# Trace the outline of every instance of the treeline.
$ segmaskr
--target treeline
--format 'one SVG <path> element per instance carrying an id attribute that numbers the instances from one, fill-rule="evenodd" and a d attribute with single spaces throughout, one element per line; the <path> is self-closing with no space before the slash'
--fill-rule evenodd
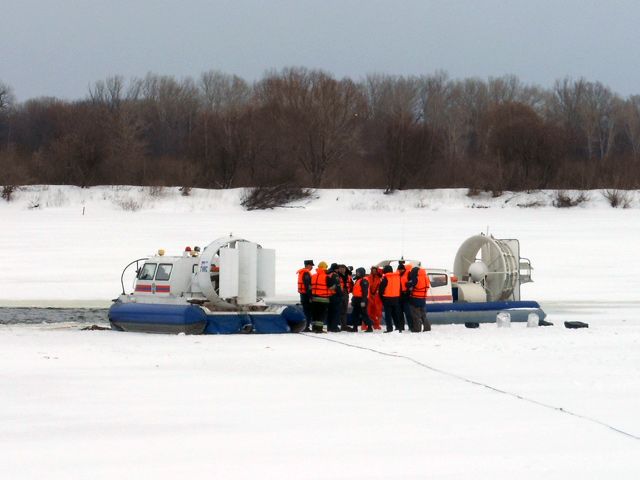
<path id="1" fill-rule="evenodd" d="M 372 75 L 357 83 L 350 79 L 337 79 L 324 71 L 290 68 L 267 74 L 253 85 L 238 77 L 213 71 L 182 80 L 153 74 L 127 81 L 118 76 L 94 83 L 85 99 L 72 102 L 40 97 L 17 104 L 9 87 L 0 81 L 0 185 L 49 184 L 94 185 L 98 184 L 173 185 L 213 188 L 282 185 L 334 188 L 383 188 L 389 191 L 408 188 L 464 187 L 493 191 L 550 188 L 638 188 L 640 183 L 640 95 L 624 99 L 599 82 L 565 79 L 548 89 L 524 84 L 515 77 L 455 80 L 442 73 L 418 77 Z"/>

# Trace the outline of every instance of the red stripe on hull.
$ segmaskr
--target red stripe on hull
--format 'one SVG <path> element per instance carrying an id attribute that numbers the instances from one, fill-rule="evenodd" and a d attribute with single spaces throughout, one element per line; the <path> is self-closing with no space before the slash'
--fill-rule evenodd
<path id="1" fill-rule="evenodd" d="M 446 301 L 453 301 L 453 297 L 450 295 L 442 295 L 438 296 L 428 296 L 426 300 L 431 302 Z"/>

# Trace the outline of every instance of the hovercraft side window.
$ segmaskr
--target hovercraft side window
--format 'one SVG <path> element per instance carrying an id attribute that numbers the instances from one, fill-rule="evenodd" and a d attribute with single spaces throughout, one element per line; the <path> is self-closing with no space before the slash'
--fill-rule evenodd
<path id="1" fill-rule="evenodd" d="M 446 274 L 430 274 L 428 275 L 429 277 L 430 285 L 432 288 L 439 287 L 447 285 L 448 281 L 448 278 Z"/>
<path id="2" fill-rule="evenodd" d="M 153 280 L 156 270 L 157 264 L 155 263 L 145 263 L 139 274 L 138 279 L 141 280 Z"/>
<path id="3" fill-rule="evenodd" d="M 160 264 L 157 271 L 155 279 L 158 281 L 168 281 L 170 277 L 173 266 L 173 264 Z"/>

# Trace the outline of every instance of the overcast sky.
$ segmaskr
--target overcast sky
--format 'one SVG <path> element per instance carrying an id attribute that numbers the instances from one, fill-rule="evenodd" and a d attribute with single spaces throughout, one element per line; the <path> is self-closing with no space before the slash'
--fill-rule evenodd
<path id="1" fill-rule="evenodd" d="M 251 81 L 260 78 L 267 69 L 297 66 L 325 69 L 337 76 L 359 79 L 368 73 L 425 74 L 444 69 L 454 78 L 498 76 L 512 72 L 526 82 L 550 87 L 556 79 L 569 76 L 601 81 L 623 95 L 640 92 L 640 0 L 399 0 L 393 1 L 371 0 L 171 0 L 0 0 L 0 80 L 10 85 L 19 100 L 45 95 L 73 99 L 85 97 L 89 84 L 111 75 L 144 76 L 148 71 L 180 77 L 195 76 L 211 68 L 239 75 Z"/>

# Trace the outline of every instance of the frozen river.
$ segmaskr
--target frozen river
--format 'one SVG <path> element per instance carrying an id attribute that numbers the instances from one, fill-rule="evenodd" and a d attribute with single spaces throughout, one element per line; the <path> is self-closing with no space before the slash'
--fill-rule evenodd
<path id="1" fill-rule="evenodd" d="M 0 308 L 0 464 L 3 478 L 29 479 L 198 478 L 399 479 L 447 478 L 538 479 L 640 479 L 640 300 L 640 259 L 636 254 L 640 228 L 638 209 L 611 209 L 596 191 L 584 209 L 520 208 L 515 205 L 540 200 L 549 205 L 549 192 L 469 199 L 462 190 L 400 192 L 386 196 L 374 191 L 324 191 L 303 208 L 246 213 L 237 205 L 241 191 L 195 191 L 185 198 L 174 188 L 158 199 L 148 199 L 141 189 L 31 187 L 20 191 L 14 203 L 0 202 L 3 234 L 0 238 L 0 304 L 15 308 Z M 177 254 L 187 245 L 204 245 L 229 231 L 277 250 L 277 296 L 296 295 L 295 272 L 306 257 L 366 266 L 393 255 L 424 259 L 429 266 L 450 268 L 462 240 L 487 229 L 499 238 L 519 238 L 523 255 L 533 260 L 535 282 L 523 286 L 523 298 L 539 301 L 554 326 L 530 328 L 521 323 L 504 330 L 489 324 L 470 330 L 461 325 L 435 325 L 431 334 L 375 334 L 183 336 L 80 330 L 91 324 L 107 326 L 106 306 L 121 291 L 120 274 L 126 263 L 162 248 Z M 139 212 L 123 212 L 117 205 L 128 198 L 144 205 Z M 569 330 L 562 323 L 573 319 L 589 323 L 589 329 Z M 36 196 L 42 207 L 37 211 L 27 208 Z M 18 308 L 14 306 L 62 306 L 75 308 Z"/>
<path id="2" fill-rule="evenodd" d="M 0 309 L 0 462 L 5 477 L 18 479 L 115 478 L 288 478 L 292 473 L 299 479 L 469 478 L 522 479 L 610 478 L 636 480 L 640 473 L 640 416 L 636 405 L 640 394 L 640 304 L 545 303 L 552 327 L 527 328 L 523 323 L 504 330 L 488 324 L 474 331 L 459 325 L 435 326 L 431 333 L 413 334 L 242 335 L 214 336 L 154 335 L 104 331 L 80 331 L 87 324 L 106 324 L 105 309 Z M 568 330 L 561 325 L 566 320 L 588 321 L 590 329 Z"/>

